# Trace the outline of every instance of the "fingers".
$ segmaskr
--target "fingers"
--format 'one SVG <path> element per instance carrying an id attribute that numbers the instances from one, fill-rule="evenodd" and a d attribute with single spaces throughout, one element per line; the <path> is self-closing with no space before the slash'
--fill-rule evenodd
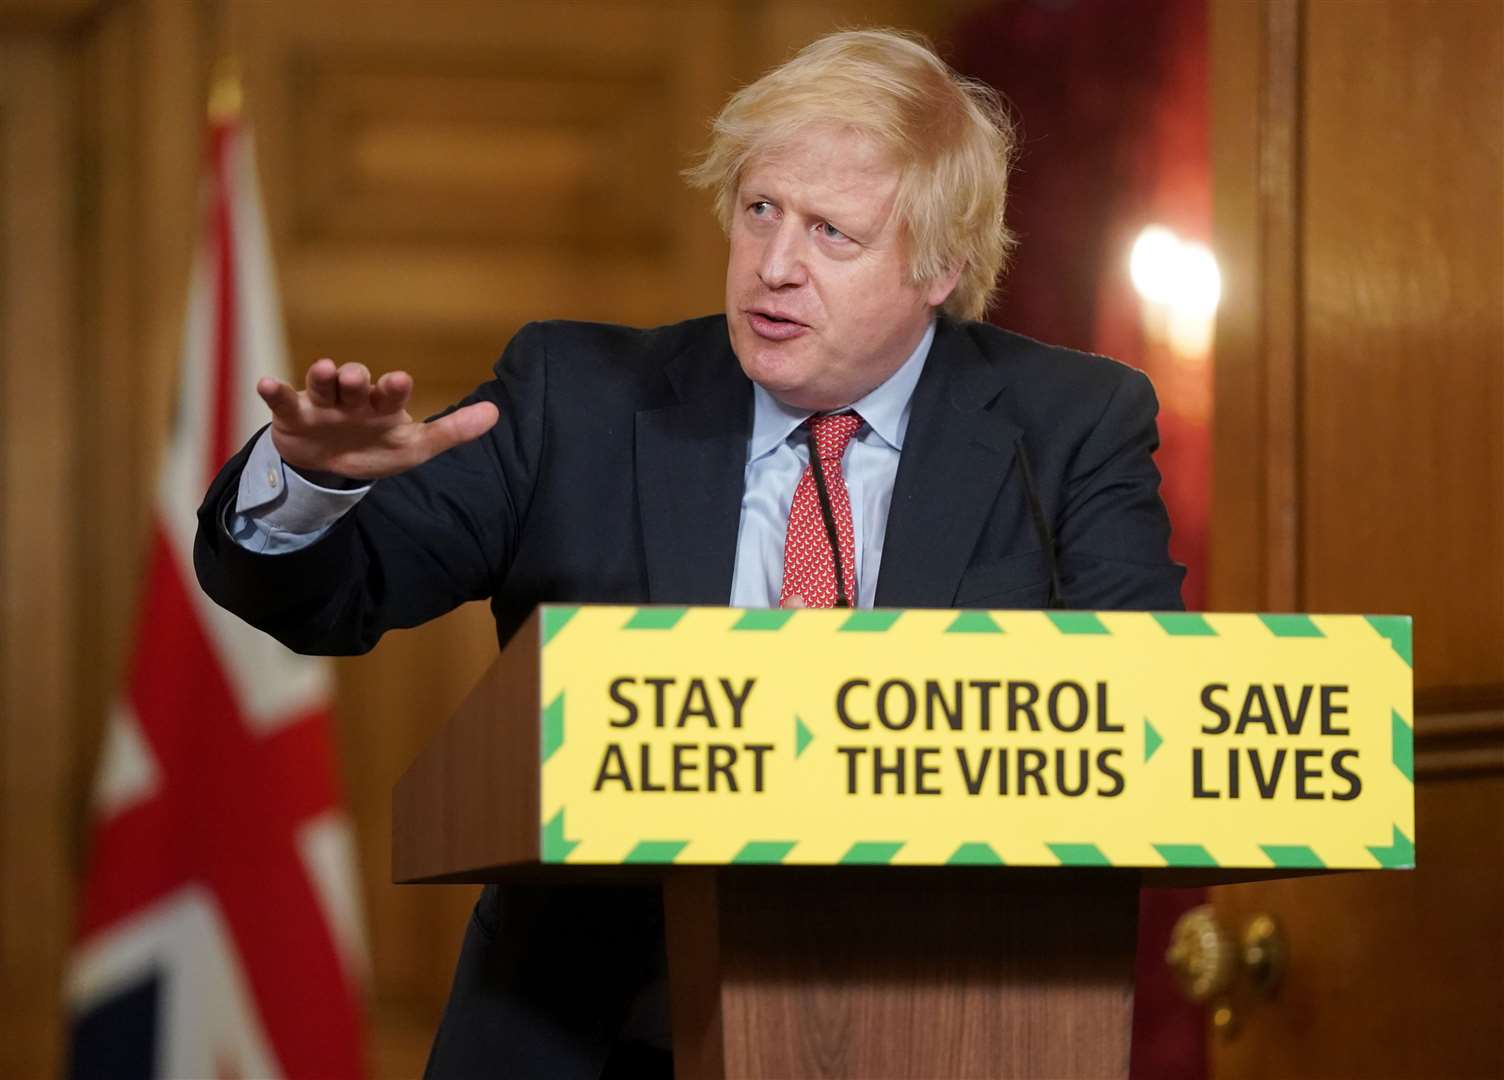
<path id="1" fill-rule="evenodd" d="M 338 369 L 334 362 L 326 357 L 318 360 L 308 369 L 305 379 L 305 387 L 308 397 L 313 404 L 323 407 L 332 407 L 338 403 Z"/>
<path id="2" fill-rule="evenodd" d="M 363 409 L 368 403 L 371 387 L 371 381 L 369 369 L 357 362 L 342 364 L 338 369 L 336 382 L 339 404 L 343 407 L 354 410 Z"/>
<path id="3" fill-rule="evenodd" d="M 380 383 L 373 386 L 369 369 L 364 364 L 353 362 L 337 365 L 329 358 L 321 358 L 309 367 L 305 380 L 306 395 L 312 404 L 319 407 L 361 410 L 369 404 L 380 413 L 390 413 L 402 408 L 411 392 L 412 380 L 404 373 L 390 373 L 401 377 L 389 383 L 386 393 L 379 395 L 374 394 Z M 377 407 L 373 395 L 381 400 L 381 406 Z"/>
<path id="4" fill-rule="evenodd" d="M 384 374 L 371 389 L 369 399 L 371 409 L 379 415 L 391 415 L 405 408 L 411 396 L 413 385 L 413 379 L 405 372 L 398 371 Z"/>
<path id="5" fill-rule="evenodd" d="M 289 421 L 298 415 L 298 392 L 288 384 L 272 378 L 264 377 L 258 381 L 256 388 L 258 394 L 276 417 Z"/>
<path id="6" fill-rule="evenodd" d="M 418 424 L 419 437 L 418 444 L 423 461 L 463 443 L 476 439 L 491 429 L 499 420 L 499 411 L 495 405 L 489 402 L 477 402 L 459 409 L 431 422 Z"/>

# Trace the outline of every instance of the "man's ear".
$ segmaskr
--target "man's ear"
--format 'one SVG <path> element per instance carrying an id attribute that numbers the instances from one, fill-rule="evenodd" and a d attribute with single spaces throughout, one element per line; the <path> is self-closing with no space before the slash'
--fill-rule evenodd
<path id="1" fill-rule="evenodd" d="M 931 308 L 938 308 L 944 304 L 954 290 L 964 269 L 964 263 L 947 270 L 926 284 L 926 301 Z"/>

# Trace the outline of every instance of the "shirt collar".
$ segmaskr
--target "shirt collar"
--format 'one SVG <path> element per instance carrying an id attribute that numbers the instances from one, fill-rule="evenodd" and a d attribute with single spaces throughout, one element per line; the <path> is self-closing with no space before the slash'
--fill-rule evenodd
<path id="1" fill-rule="evenodd" d="M 914 351 L 888 379 L 858 400 L 835 411 L 854 411 L 892 449 L 901 451 L 910 417 L 912 395 L 929 353 L 935 333 L 935 324 L 932 320 Z M 786 405 L 760 385 L 753 384 L 754 412 L 752 433 L 749 442 L 748 461 L 759 458 L 779 447 L 814 411 Z"/>

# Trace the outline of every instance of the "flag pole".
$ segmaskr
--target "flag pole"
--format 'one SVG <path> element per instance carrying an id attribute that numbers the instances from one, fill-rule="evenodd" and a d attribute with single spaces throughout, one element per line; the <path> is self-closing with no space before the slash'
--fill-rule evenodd
<path id="1" fill-rule="evenodd" d="M 207 108 L 209 123 L 216 126 L 233 123 L 240 118 L 243 104 L 243 91 L 238 61 L 231 55 L 223 55 L 215 62 L 211 78 L 211 85 Z"/>

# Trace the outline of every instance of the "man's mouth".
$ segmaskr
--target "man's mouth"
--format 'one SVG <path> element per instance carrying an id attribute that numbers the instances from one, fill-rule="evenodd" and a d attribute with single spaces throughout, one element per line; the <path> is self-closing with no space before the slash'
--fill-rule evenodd
<path id="1" fill-rule="evenodd" d="M 788 340 L 804 333 L 809 329 L 807 325 L 780 314 L 756 310 L 747 310 L 746 315 L 750 326 L 758 336 L 768 340 L 779 341 Z"/>

